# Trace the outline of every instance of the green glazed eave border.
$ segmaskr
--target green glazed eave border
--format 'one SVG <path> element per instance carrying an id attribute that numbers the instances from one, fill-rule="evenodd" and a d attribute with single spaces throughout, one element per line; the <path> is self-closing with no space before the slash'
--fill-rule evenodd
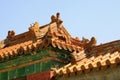
<path id="1" fill-rule="evenodd" d="M 9 60 L 3 61 L 0 62 L 0 70 L 6 69 L 7 68 L 16 66 L 26 63 L 33 61 L 39 60 L 43 58 L 44 57 L 52 57 L 50 56 L 52 55 L 48 54 L 50 50 L 51 51 L 55 52 L 55 54 L 56 54 L 58 59 L 70 61 L 70 54 L 69 56 L 70 52 L 69 51 L 61 50 L 57 48 L 54 48 L 50 46 L 48 47 L 41 49 L 43 50 L 38 50 L 31 53 L 35 53 L 33 54 L 29 53 L 24 55 L 16 56 L 16 57 Z"/>

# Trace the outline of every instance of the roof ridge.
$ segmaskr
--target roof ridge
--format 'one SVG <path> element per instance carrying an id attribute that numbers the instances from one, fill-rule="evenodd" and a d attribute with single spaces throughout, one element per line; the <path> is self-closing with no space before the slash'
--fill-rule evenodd
<path id="1" fill-rule="evenodd" d="M 107 52 L 111 53 L 116 51 L 120 51 L 120 40 L 115 40 L 117 41 L 114 41 L 103 44 L 96 46 L 92 47 L 92 51 L 91 49 L 90 54 L 96 55 L 105 54 Z"/>

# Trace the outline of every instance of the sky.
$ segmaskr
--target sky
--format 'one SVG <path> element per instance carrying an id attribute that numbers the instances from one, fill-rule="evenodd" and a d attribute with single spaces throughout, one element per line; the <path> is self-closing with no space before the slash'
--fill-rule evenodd
<path id="1" fill-rule="evenodd" d="M 50 19 L 51 15 L 55 15 L 58 12 L 60 12 L 60 16 L 63 21 L 63 24 L 64 26 L 73 37 L 79 37 L 79 39 L 82 39 L 83 35 L 86 38 L 90 39 L 92 36 L 96 37 L 98 45 L 99 44 L 109 42 L 120 39 L 120 0 L 0 0 L 0 40 L 1 40 L 5 39 L 9 30 L 13 30 L 18 34 L 28 31 L 28 29 L 30 26 L 30 24 L 32 24 L 37 21 L 38 23 L 39 21 L 40 26 L 44 25 L 50 22 Z"/>

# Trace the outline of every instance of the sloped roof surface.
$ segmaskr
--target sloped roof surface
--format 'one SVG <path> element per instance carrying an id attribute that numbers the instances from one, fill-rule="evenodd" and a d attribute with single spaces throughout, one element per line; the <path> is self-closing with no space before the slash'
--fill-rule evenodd
<path id="1" fill-rule="evenodd" d="M 21 34 L 15 35 L 15 31 L 8 31 L 8 35 L 7 35 L 6 39 L 0 42 L 0 60 L 8 59 L 13 57 L 16 56 L 27 54 L 29 52 L 36 51 L 34 50 L 41 49 L 48 46 L 48 45 L 52 45 L 54 47 L 58 47 L 60 49 L 69 50 L 70 52 L 74 51 L 74 50 L 79 52 L 79 51 L 83 50 L 83 45 L 81 41 L 79 39 L 71 37 L 71 36 L 67 31 L 62 24 L 62 20 L 59 19 L 59 15 L 58 13 L 55 17 L 54 14 L 51 18 L 51 22 L 50 23 L 40 27 L 38 23 L 39 22 L 35 22 L 35 24 L 34 24 L 29 27 L 29 31 L 25 32 Z"/>
<path id="2" fill-rule="evenodd" d="M 13 57 L 22 55 L 27 54 L 27 53 L 32 54 L 32 51 L 40 50 L 47 46 L 52 45 L 52 47 L 57 47 L 57 48 L 66 50 L 70 51 L 72 59 L 71 58 L 71 63 L 59 69 L 54 70 L 54 74 L 55 76 L 59 76 L 65 74 L 76 73 L 88 72 L 92 69 L 100 69 L 98 70 L 106 69 L 108 65 L 109 66 L 116 66 L 119 62 L 120 64 L 120 40 L 115 41 L 103 44 L 97 45 L 96 43 L 96 39 L 93 37 L 89 40 L 83 37 L 82 41 L 78 38 L 73 38 L 67 31 L 62 24 L 62 21 L 59 16 L 59 14 L 58 12 L 56 16 L 52 15 L 51 17 L 51 21 L 50 23 L 43 26 L 39 26 L 38 22 L 37 22 L 29 27 L 29 31 L 25 32 L 21 34 L 15 35 L 15 32 L 13 31 L 8 31 L 8 35 L 7 35 L 6 39 L 0 42 L 0 60 L 10 59 Z"/>
<path id="3" fill-rule="evenodd" d="M 87 56 L 83 59 L 79 61 L 72 63 L 72 62 L 65 66 L 59 69 L 56 69 L 55 71 L 55 75 L 57 76 L 61 76 L 73 74 L 78 74 L 87 73 L 91 71 L 92 70 L 104 70 L 108 68 L 109 67 L 116 67 L 120 62 L 120 40 L 116 40 L 118 41 L 115 41 L 103 44 L 93 47 L 89 53 L 90 55 L 91 53 L 91 55 L 87 57 Z"/>

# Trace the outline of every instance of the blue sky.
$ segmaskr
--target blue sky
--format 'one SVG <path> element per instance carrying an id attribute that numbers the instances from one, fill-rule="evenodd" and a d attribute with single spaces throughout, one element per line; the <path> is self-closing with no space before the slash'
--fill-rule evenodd
<path id="1" fill-rule="evenodd" d="M 16 34 L 19 34 L 28 31 L 28 27 L 33 23 L 36 21 L 37 21 L 42 25 L 49 23 L 51 15 L 55 14 L 59 11 L 61 15 L 61 19 L 64 21 L 63 24 L 65 27 L 73 37 L 79 36 L 80 40 L 83 36 L 89 39 L 93 36 L 95 36 L 97 39 L 98 44 L 103 43 L 109 42 L 111 41 L 120 39 L 120 0 L 0 0 L 0 40 L 6 38 L 8 30 L 15 30 Z"/>

